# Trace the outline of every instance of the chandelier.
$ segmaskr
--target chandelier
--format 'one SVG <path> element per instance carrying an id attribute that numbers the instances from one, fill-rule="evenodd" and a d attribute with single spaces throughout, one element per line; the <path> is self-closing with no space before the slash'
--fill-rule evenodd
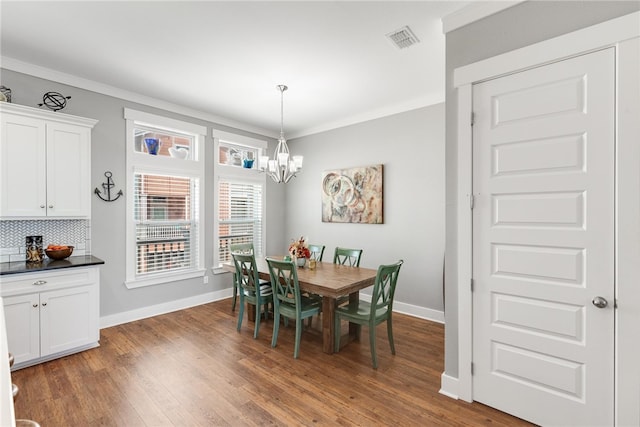
<path id="1" fill-rule="evenodd" d="M 265 172 L 277 183 L 286 183 L 301 170 L 303 161 L 303 156 L 290 156 L 288 145 L 284 137 L 283 124 L 283 93 L 289 88 L 285 85 L 278 85 L 277 88 L 280 92 L 281 96 L 281 128 L 277 146 L 274 153 L 274 158 L 270 160 L 268 156 L 259 156 L 258 168 L 261 172 Z"/>

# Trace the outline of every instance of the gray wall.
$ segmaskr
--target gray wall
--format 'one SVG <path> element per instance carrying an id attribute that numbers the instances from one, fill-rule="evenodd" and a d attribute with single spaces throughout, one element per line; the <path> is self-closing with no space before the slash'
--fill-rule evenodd
<path id="1" fill-rule="evenodd" d="M 325 260 L 331 260 L 336 246 L 363 248 L 361 266 L 373 268 L 404 259 L 396 293 L 396 301 L 442 312 L 443 307 L 442 294 L 442 281 L 444 244 L 444 103 L 431 106 L 289 141 L 292 153 L 304 155 L 304 171 L 287 185 L 286 202 L 286 234 L 290 239 L 303 235 L 308 237 L 311 243 L 326 245 Z M 363 224 L 323 223 L 321 216 L 321 188 L 322 172 L 326 170 L 380 164 L 384 164 L 383 199 L 383 212 L 384 224 Z"/>
<path id="2" fill-rule="evenodd" d="M 304 171 L 285 186 L 267 181 L 267 254 L 283 254 L 291 238 L 305 234 L 314 242 L 327 245 L 327 259 L 331 258 L 335 245 L 364 248 L 362 266 L 375 268 L 382 263 L 391 263 L 401 258 L 405 260 L 396 297 L 398 301 L 415 307 L 414 313 L 423 314 L 432 310 L 442 313 L 442 275 L 444 246 L 444 103 L 290 141 L 291 152 L 305 155 Z M 36 106 L 46 91 L 56 91 L 72 97 L 63 113 L 99 119 L 92 133 L 92 188 L 100 186 L 106 170 L 112 171 L 117 189 L 126 189 L 125 174 L 125 124 L 122 108 L 127 107 L 207 126 L 208 134 L 206 139 L 205 264 L 210 280 L 205 286 L 200 278 L 130 290 L 125 287 L 125 200 L 107 203 L 94 197 L 92 201 L 91 253 L 105 260 L 105 265 L 101 267 L 101 317 L 120 314 L 229 288 L 232 282 L 228 274 L 211 275 L 213 243 L 213 152 L 211 127 L 229 131 L 237 131 L 224 126 L 66 85 L 3 69 L 1 76 L 2 84 L 12 89 L 13 103 Z M 384 163 L 384 225 L 346 224 L 325 224 L 321 222 L 320 187 L 322 170 L 372 164 Z M 275 141 L 269 139 L 269 154 L 275 147 Z M 259 135 L 238 131 L 243 134 L 264 139 Z"/>
<path id="3" fill-rule="evenodd" d="M 101 268 L 101 317 L 126 312 L 225 289 L 231 286 L 230 274 L 211 275 L 213 251 L 213 215 L 214 211 L 213 188 L 213 141 L 211 135 L 211 127 L 235 132 L 269 141 L 271 151 L 274 147 L 274 141 L 268 138 L 151 107 L 3 69 L 1 75 L 1 83 L 12 89 L 12 103 L 36 107 L 45 92 L 56 91 L 72 97 L 62 112 L 99 120 L 92 133 L 92 181 L 89 188 L 99 187 L 105 181 L 104 172 L 108 170 L 112 171 L 116 187 L 127 192 L 125 178 L 125 121 L 122 116 L 124 107 L 170 117 L 206 126 L 208 130 L 205 147 L 206 168 L 204 225 L 205 229 L 205 264 L 210 281 L 207 285 L 200 278 L 129 290 L 124 286 L 125 274 L 125 202 L 124 198 L 112 203 L 106 203 L 93 196 L 92 202 L 91 253 L 106 262 Z M 267 196 L 272 202 L 267 207 L 267 253 L 278 251 L 287 243 L 282 237 L 284 220 L 282 210 L 285 189 L 274 184 L 267 184 Z"/>
<path id="4" fill-rule="evenodd" d="M 527 1 L 486 18 L 448 33 L 446 37 L 446 216 L 446 296 L 445 317 L 445 372 L 452 377 L 458 377 L 457 281 L 456 242 L 456 202 L 457 198 L 456 127 L 457 94 L 453 87 L 453 72 L 455 68 L 545 40 L 640 10 L 640 3 L 636 1 Z"/>

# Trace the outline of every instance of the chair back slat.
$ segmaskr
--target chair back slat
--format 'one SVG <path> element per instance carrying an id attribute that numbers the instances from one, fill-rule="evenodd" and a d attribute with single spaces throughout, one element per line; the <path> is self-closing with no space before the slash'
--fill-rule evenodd
<path id="1" fill-rule="evenodd" d="M 254 254 L 254 247 L 253 242 L 248 242 L 246 243 L 238 243 L 230 244 L 229 246 L 230 252 L 231 254 L 235 253 L 248 254 Z"/>
<path id="2" fill-rule="evenodd" d="M 296 268 L 293 261 L 283 261 L 267 258 L 274 297 L 279 302 L 283 302 L 292 306 L 299 305 L 301 300 L 300 291 Z"/>
<path id="3" fill-rule="evenodd" d="M 362 249 L 353 249 L 337 247 L 335 249 L 333 263 L 336 264 L 347 265 L 357 267 L 359 267 L 360 263 L 361 256 L 363 251 Z"/>
<path id="4" fill-rule="evenodd" d="M 400 269 L 404 261 L 401 260 L 393 264 L 387 265 L 380 265 L 377 272 L 372 295 L 371 306 L 371 315 L 373 316 L 376 310 L 386 307 L 390 312 L 392 308 L 395 290 Z"/>
<path id="5" fill-rule="evenodd" d="M 309 244 L 308 246 L 309 252 L 310 250 L 311 255 L 310 259 L 313 259 L 319 262 L 322 262 L 323 254 L 325 249 L 325 245 L 319 245 Z"/>
<path id="6" fill-rule="evenodd" d="M 254 255 L 252 254 L 232 253 L 232 258 L 233 258 L 236 270 L 236 279 L 240 287 L 254 293 L 259 291 L 259 276 Z"/>

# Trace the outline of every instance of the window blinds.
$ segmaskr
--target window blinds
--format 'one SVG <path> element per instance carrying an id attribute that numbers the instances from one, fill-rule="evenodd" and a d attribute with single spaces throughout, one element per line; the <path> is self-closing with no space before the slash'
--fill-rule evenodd
<path id="1" fill-rule="evenodd" d="M 263 228 L 262 205 L 263 198 L 262 193 L 264 184 L 260 183 L 237 182 L 230 180 L 220 180 L 218 186 L 218 265 L 231 260 L 229 245 L 238 243 L 253 242 L 256 256 L 261 256 Z"/>
<path id="2" fill-rule="evenodd" d="M 197 212 L 198 202 L 198 180 L 194 178 L 134 173 L 134 219 L 136 239 L 136 275 L 140 276 L 196 267 L 198 256 L 198 216 Z"/>

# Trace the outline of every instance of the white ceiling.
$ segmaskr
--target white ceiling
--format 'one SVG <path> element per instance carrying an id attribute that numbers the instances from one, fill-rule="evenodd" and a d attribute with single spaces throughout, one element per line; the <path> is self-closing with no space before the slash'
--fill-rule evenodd
<path id="1" fill-rule="evenodd" d="M 14 1 L 2 0 L 0 6 L 2 67 L 19 71 L 44 68 L 62 73 L 82 87 L 94 83 L 108 93 L 110 87 L 199 111 L 226 124 L 275 136 L 280 128 L 280 96 L 275 85 L 286 84 L 290 88 L 284 95 L 284 124 L 286 137 L 291 138 L 416 108 L 444 101 L 445 40 L 442 31 L 442 17 L 467 5 L 470 1 L 341 1 L 235 2 L 205 1 L 112 1 L 108 2 Z M 399 51 L 385 35 L 406 25 L 410 26 L 421 43 Z"/>

